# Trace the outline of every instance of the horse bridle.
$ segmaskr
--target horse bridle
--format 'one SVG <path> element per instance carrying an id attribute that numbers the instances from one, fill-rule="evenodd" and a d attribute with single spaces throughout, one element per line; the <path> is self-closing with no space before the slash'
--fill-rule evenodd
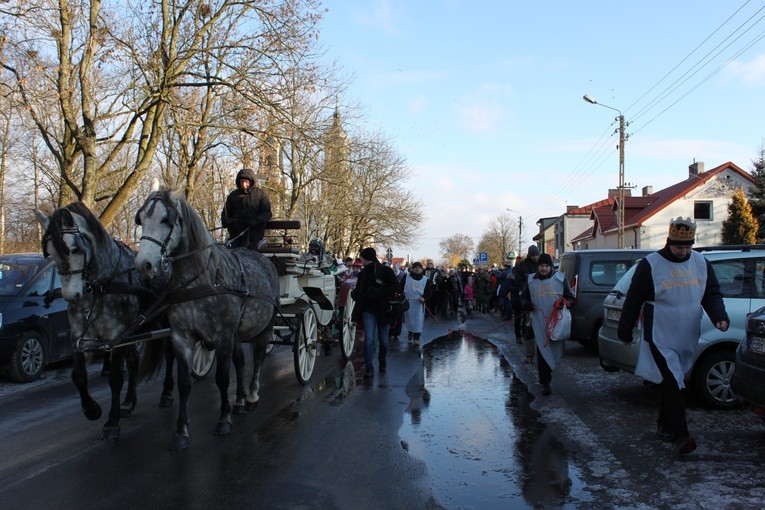
<path id="1" fill-rule="evenodd" d="M 160 267 L 163 272 L 167 272 L 170 264 L 175 257 L 168 257 L 167 246 L 171 239 L 177 223 L 182 227 L 182 218 L 174 204 L 169 204 L 174 208 L 175 212 L 172 225 L 164 241 L 160 241 L 153 237 L 145 235 L 140 236 L 140 241 L 146 240 L 152 242 L 160 247 Z M 152 202 L 151 209 L 153 209 L 156 202 L 161 202 L 169 212 L 169 205 L 160 197 L 156 196 L 149 199 L 147 202 Z M 148 204 L 145 204 L 136 214 L 136 224 L 141 226 L 140 218 L 140 214 L 146 206 Z M 146 213 L 151 214 L 151 210 Z"/>
<path id="2" fill-rule="evenodd" d="M 63 276 L 71 276 L 77 274 L 82 274 L 83 280 L 84 282 L 88 283 L 87 270 L 89 263 L 88 256 L 88 252 L 85 241 L 80 230 L 76 227 L 58 227 L 62 237 L 67 234 L 75 236 L 75 244 L 81 251 L 83 255 L 83 264 L 82 268 L 74 270 L 64 271 L 59 270 L 59 274 Z M 52 235 L 49 231 L 43 239 L 45 243 L 52 240 Z"/>

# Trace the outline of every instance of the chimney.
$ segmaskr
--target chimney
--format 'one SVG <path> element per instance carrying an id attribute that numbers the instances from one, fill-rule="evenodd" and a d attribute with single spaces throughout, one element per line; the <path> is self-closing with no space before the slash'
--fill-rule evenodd
<path id="1" fill-rule="evenodd" d="M 689 178 L 693 177 L 697 177 L 699 174 L 704 172 L 704 163 L 700 161 L 698 162 L 694 161 L 694 163 L 690 165 L 689 166 Z"/>
<path id="2" fill-rule="evenodd" d="M 619 194 L 619 189 L 617 188 L 613 188 L 608 190 L 608 198 L 618 198 Z"/>
<path id="3" fill-rule="evenodd" d="M 649 185 L 642 188 L 642 196 L 644 197 L 653 194 L 653 192 L 652 185 Z"/>
<path id="4" fill-rule="evenodd" d="M 576 205 L 567 205 L 566 213 L 567 211 L 567 213 L 575 209 L 577 209 L 580 207 Z"/>

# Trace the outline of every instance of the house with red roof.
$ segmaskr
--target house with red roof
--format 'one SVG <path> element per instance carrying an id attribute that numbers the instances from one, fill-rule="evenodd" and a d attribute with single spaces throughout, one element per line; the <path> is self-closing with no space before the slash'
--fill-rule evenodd
<path id="1" fill-rule="evenodd" d="M 728 216 L 728 208 L 734 192 L 740 188 L 746 192 L 754 183 L 754 178 L 746 171 L 731 162 L 727 162 L 705 172 L 703 162 L 696 162 L 689 166 L 688 178 L 664 189 L 654 192 L 651 186 L 644 187 L 640 196 L 624 196 L 624 248 L 659 249 L 665 245 L 668 226 L 673 217 L 689 217 L 697 223 L 696 244 L 704 246 L 721 244 L 721 224 Z M 585 226 L 565 244 L 556 244 L 556 254 L 574 249 L 616 248 L 618 244 L 618 220 L 619 202 L 617 193 L 607 199 L 582 208 L 568 211 L 563 216 L 573 213 L 580 222 L 582 212 L 589 211 L 589 224 Z"/>

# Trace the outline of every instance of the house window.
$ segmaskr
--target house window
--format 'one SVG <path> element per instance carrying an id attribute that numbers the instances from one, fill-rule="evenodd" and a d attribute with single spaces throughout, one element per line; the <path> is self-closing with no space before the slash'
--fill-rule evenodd
<path id="1" fill-rule="evenodd" d="M 713 220 L 713 205 L 712 201 L 698 201 L 694 203 L 694 220 Z"/>

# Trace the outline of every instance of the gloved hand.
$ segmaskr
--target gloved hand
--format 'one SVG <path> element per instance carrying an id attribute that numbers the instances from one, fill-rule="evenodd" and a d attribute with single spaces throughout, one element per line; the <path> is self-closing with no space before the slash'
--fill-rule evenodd
<path id="1" fill-rule="evenodd" d="M 524 311 L 526 311 L 530 312 L 534 310 L 534 305 L 530 302 L 525 302 L 523 306 Z"/>

